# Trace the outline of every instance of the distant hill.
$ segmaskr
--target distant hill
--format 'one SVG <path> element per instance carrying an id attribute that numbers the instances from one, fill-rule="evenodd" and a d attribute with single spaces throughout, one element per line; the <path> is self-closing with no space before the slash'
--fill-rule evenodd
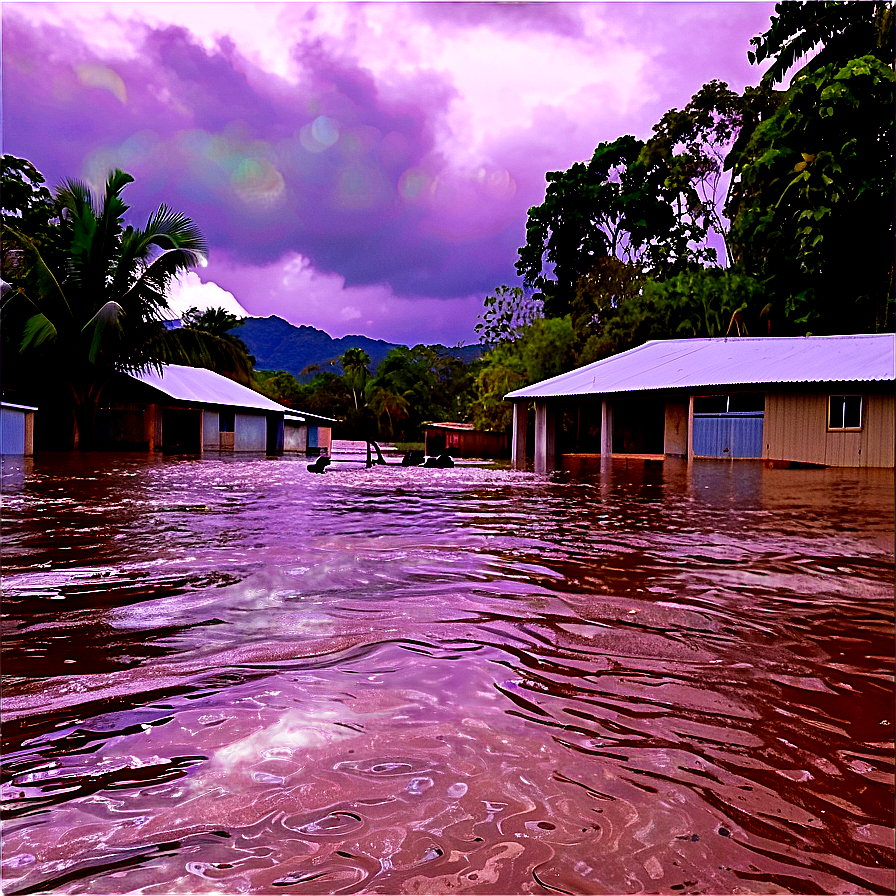
<path id="1" fill-rule="evenodd" d="M 360 335 L 350 335 L 335 340 L 325 332 L 310 326 L 295 326 L 274 315 L 264 318 L 247 318 L 243 325 L 230 332 L 242 339 L 256 360 L 256 367 L 261 370 L 285 370 L 300 378 L 303 370 L 311 365 L 318 365 L 324 368 L 350 348 L 361 348 L 371 357 L 371 368 L 373 372 L 397 344 L 376 340 Z M 477 345 L 450 349 L 437 344 L 436 348 L 469 363 L 482 355 L 482 347 Z"/>

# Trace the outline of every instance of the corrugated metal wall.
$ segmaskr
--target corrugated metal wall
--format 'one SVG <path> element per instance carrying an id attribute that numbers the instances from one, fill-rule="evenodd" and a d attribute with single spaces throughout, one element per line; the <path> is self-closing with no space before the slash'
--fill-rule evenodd
<path id="1" fill-rule="evenodd" d="M 308 428 L 306 424 L 295 424 L 285 420 L 284 429 L 284 451 L 305 454 L 307 446 L 307 442 Z"/>
<path id="2" fill-rule="evenodd" d="M 26 412 L 16 409 L 3 407 L 0 411 L 0 452 L 4 455 L 25 455 L 25 428 Z"/>
<path id="3" fill-rule="evenodd" d="M 220 448 L 220 424 L 218 411 L 205 409 L 202 413 L 203 447 L 204 450 L 216 450 Z"/>
<path id="4" fill-rule="evenodd" d="M 893 392 L 862 392 L 862 386 L 848 385 L 823 391 L 789 392 L 768 392 L 766 406 L 766 430 L 763 456 L 770 460 L 779 460 L 847 467 L 894 467 L 894 427 L 896 420 Z M 827 431 L 828 399 L 831 394 L 863 394 L 862 431 Z"/>
<path id="5" fill-rule="evenodd" d="M 236 413 L 234 424 L 234 451 L 254 451 L 265 452 L 267 444 L 267 422 L 265 414 Z"/>
<path id="6" fill-rule="evenodd" d="M 709 457 L 758 458 L 763 457 L 763 414 L 721 414 L 708 416 L 694 416 L 693 452 L 695 456 Z"/>

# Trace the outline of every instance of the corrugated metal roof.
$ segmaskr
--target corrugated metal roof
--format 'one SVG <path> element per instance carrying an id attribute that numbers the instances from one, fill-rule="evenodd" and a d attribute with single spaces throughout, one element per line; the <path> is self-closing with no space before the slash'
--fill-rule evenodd
<path id="1" fill-rule="evenodd" d="M 808 337 L 743 337 L 652 341 L 633 349 L 510 393 L 505 397 L 509 399 L 551 397 L 719 386 L 782 383 L 888 381 L 894 380 L 894 334 Z"/>
<path id="2" fill-rule="evenodd" d="M 324 416 L 303 411 L 297 411 L 291 408 L 285 415 L 285 421 L 293 423 L 318 423 L 322 422 L 329 423 L 339 423 L 338 419 Z"/>
<path id="3" fill-rule="evenodd" d="M 286 412 L 291 410 L 246 387 L 208 369 L 176 365 L 164 365 L 161 374 L 151 370 L 138 374 L 129 374 L 135 379 L 177 400 L 205 404 L 269 411 Z"/>
<path id="4" fill-rule="evenodd" d="M 427 428 L 435 428 L 448 430 L 469 431 L 475 431 L 475 426 L 473 423 L 451 422 L 430 422 L 423 425 Z"/>
<path id="5" fill-rule="evenodd" d="M 39 408 L 32 406 L 27 406 L 9 403 L 4 401 L 0 403 L 4 409 L 5 408 L 26 411 L 37 411 Z"/>

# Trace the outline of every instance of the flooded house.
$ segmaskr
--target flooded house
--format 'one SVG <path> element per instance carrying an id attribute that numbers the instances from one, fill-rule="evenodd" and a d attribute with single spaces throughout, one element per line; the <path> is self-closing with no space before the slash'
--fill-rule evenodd
<path id="1" fill-rule="evenodd" d="M 294 454 L 308 457 L 330 455 L 332 442 L 332 426 L 338 421 L 332 418 L 306 412 L 288 411 L 284 417 L 284 432 L 283 453 Z"/>
<path id="2" fill-rule="evenodd" d="M 651 341 L 632 349 L 515 391 L 505 397 L 513 403 L 512 458 L 515 467 L 526 466 L 530 438 L 534 440 L 534 465 L 537 473 L 558 469 L 564 457 L 633 455 L 658 459 L 666 457 L 736 459 L 760 459 L 770 466 L 894 467 L 894 334 L 805 337 L 738 337 Z M 529 413 L 534 410 L 534 427 L 529 427 Z"/>
<path id="3" fill-rule="evenodd" d="M 150 370 L 121 377 L 107 388 L 106 399 L 98 411 L 96 425 L 98 443 L 107 448 L 184 453 L 230 452 L 299 453 L 319 454 L 321 442 L 329 449 L 328 419 L 302 414 L 273 401 L 265 396 L 210 370 L 178 365 L 163 365 L 161 371 Z"/>

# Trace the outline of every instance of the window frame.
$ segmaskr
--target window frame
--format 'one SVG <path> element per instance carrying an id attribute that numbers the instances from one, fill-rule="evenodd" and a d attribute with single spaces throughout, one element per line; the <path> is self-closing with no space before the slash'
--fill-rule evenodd
<path id="1" fill-rule="evenodd" d="M 849 393 L 844 394 L 831 394 L 828 396 L 827 409 L 827 432 L 860 432 L 863 430 L 864 418 L 863 412 L 864 398 L 863 394 Z M 858 426 L 845 426 L 846 421 L 845 402 L 847 398 L 857 398 L 859 402 L 859 421 Z M 833 426 L 831 414 L 834 400 L 840 400 L 843 402 L 841 419 L 843 420 L 844 426 Z"/>
<path id="2" fill-rule="evenodd" d="M 219 412 L 219 433 L 233 433 L 235 430 L 235 411 L 232 409 L 221 409 Z"/>

